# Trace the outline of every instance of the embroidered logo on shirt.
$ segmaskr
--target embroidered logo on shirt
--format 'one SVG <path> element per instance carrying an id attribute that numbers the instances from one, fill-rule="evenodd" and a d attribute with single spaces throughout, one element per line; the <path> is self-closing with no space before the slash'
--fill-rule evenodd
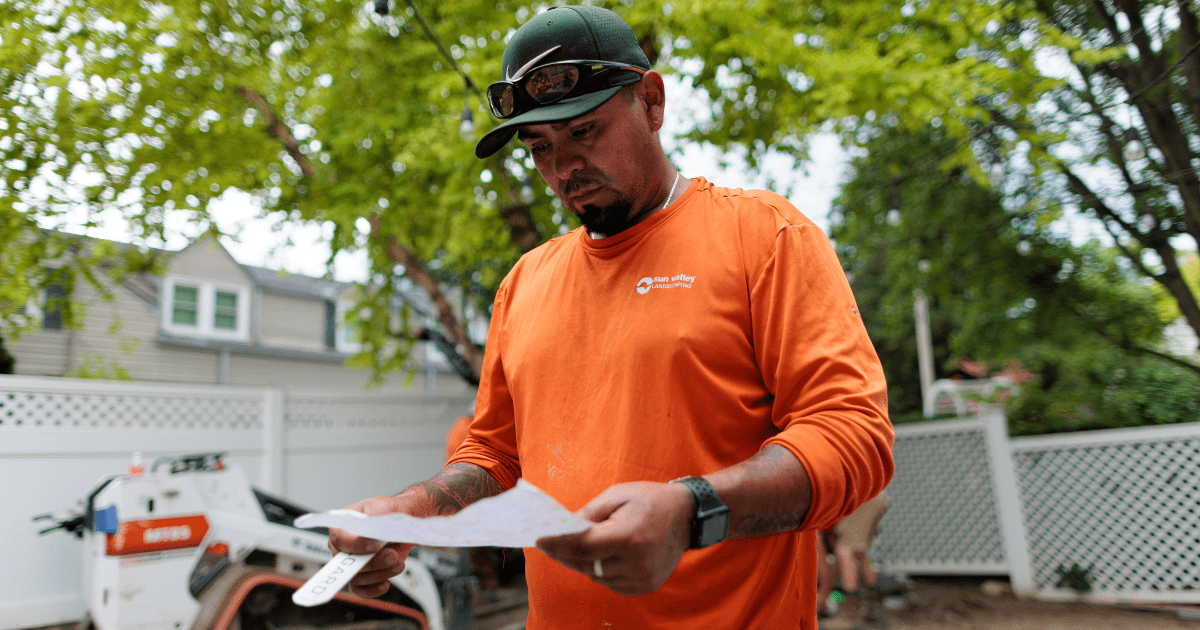
<path id="1" fill-rule="evenodd" d="M 690 276 L 683 274 L 679 274 L 673 277 L 645 277 L 637 282 L 636 289 L 639 294 L 646 294 L 652 289 L 662 289 L 682 287 L 683 288 L 691 288 L 692 284 L 695 280 L 695 276 Z"/>

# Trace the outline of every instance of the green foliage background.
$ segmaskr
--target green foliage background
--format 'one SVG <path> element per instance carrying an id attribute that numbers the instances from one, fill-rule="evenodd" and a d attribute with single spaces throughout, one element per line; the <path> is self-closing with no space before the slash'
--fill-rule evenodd
<path id="1" fill-rule="evenodd" d="M 1171 309 L 1200 332 L 1200 308 L 1179 260 L 1200 242 L 1200 178 L 1196 175 L 1200 32 L 1193 5 L 1161 1 L 1102 3 L 1067 0 L 853 0 L 834 3 L 821 0 L 597 1 L 623 15 L 657 58 L 657 67 L 698 89 L 710 105 L 685 138 L 745 157 L 753 168 L 772 150 L 804 161 L 812 132 L 833 130 L 855 155 L 867 156 L 843 195 L 836 236 L 865 302 L 877 306 L 872 330 L 885 357 L 908 353 L 902 301 L 918 286 L 933 298 L 940 361 L 965 354 L 996 363 L 1019 358 L 1031 368 L 1102 340 L 1108 350 L 1060 363 L 1119 389 L 1110 406 L 1160 418 L 1163 396 L 1139 407 L 1125 390 L 1153 392 L 1160 382 L 1192 387 L 1195 359 L 1164 356 L 1156 344 Z M 10 337 L 27 324 L 19 309 L 45 284 L 44 266 L 67 258 L 79 274 L 154 268 L 153 255 L 132 247 L 98 267 L 69 236 L 31 230 L 61 220 L 68 209 L 123 213 L 140 239 L 165 237 L 166 216 L 183 216 L 211 231 L 210 203 L 230 189 L 251 192 L 267 216 L 333 224 L 333 252 L 366 249 L 373 273 L 358 312 L 368 350 L 358 360 L 380 372 L 404 367 L 411 340 L 410 314 L 391 317 L 397 286 L 425 276 L 460 289 L 484 313 L 500 280 L 526 247 L 508 237 L 526 216 L 536 242 L 576 225 L 538 180 L 530 161 L 516 145 L 483 162 L 458 132 L 465 106 L 481 134 L 494 125 L 477 92 L 495 78 L 506 37 L 549 4 L 515 2 L 393 3 L 390 16 L 377 15 L 371 2 L 355 0 L 247 0 L 169 4 L 151 0 L 0 2 L 0 273 L 0 319 Z M 1070 212 L 1088 216 L 1110 234 L 1113 247 L 1070 242 L 1059 227 Z M 1062 390 L 1050 386 L 1040 410 L 1080 407 Z M 907 407 L 914 392 L 899 378 L 892 398 Z M 439 320 L 446 333 L 462 332 L 461 312 Z M 1147 149 L 1144 158 L 1124 152 L 1134 140 Z M 1136 363 L 1119 369 L 1109 351 Z M 911 272 L 922 259 L 931 267 L 920 275 Z M 892 209 L 901 213 L 898 227 L 887 222 Z M 890 280 L 866 287 L 868 276 Z"/>
<path id="2" fill-rule="evenodd" d="M 868 154 L 851 162 L 852 175 L 835 204 L 833 235 L 888 376 L 893 417 L 920 417 L 921 403 L 913 310 L 914 292 L 920 290 L 931 300 L 930 318 L 938 377 L 969 377 L 956 368 L 959 358 L 991 365 L 992 371 L 1022 367 L 1033 377 L 1008 404 L 1013 432 L 1027 434 L 1189 421 L 1195 418 L 1198 380 L 1196 373 L 1155 352 L 1165 325 L 1148 282 L 1136 276 L 1115 252 L 1096 241 L 1076 243 L 1066 236 L 1055 236 L 1028 224 L 1031 216 L 1006 209 L 997 192 L 976 182 L 961 169 L 930 169 L 953 145 L 942 129 L 922 133 L 883 128 L 866 146 Z"/>

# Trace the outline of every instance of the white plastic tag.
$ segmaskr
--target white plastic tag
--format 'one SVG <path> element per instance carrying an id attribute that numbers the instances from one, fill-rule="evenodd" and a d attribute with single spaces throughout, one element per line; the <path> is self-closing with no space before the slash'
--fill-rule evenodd
<path id="1" fill-rule="evenodd" d="M 341 551 L 327 563 L 301 587 L 294 593 L 292 599 L 295 604 L 306 607 L 311 607 L 327 603 L 367 564 L 374 554 L 352 555 Z"/>

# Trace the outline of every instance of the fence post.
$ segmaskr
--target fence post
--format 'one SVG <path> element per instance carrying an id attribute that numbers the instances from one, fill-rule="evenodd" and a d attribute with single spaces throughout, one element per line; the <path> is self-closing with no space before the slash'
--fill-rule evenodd
<path id="1" fill-rule="evenodd" d="M 285 409 L 283 390 L 272 388 L 263 391 L 263 466 L 262 470 L 264 490 L 284 497 L 286 491 L 284 473 L 285 468 L 284 455 L 284 441 Z"/>
<path id="2" fill-rule="evenodd" d="M 1013 590 L 1020 595 L 1032 595 L 1036 590 L 1023 515 L 1023 509 L 1008 432 L 1006 417 L 1002 405 L 981 405 L 979 416 L 984 420 L 988 459 L 994 488 L 1001 535 Z"/>

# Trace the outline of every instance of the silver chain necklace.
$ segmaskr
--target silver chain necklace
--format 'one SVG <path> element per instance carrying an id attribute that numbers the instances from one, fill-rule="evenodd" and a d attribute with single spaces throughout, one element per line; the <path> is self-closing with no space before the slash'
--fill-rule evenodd
<path id="1" fill-rule="evenodd" d="M 670 205 L 672 198 L 674 195 L 680 176 L 678 172 L 677 172 L 673 182 L 672 188 L 671 188 L 666 201 L 663 206 L 660 210 L 665 208 Z"/>
<path id="2" fill-rule="evenodd" d="M 677 171 L 667 198 L 663 205 L 659 210 L 660 211 L 669 206 L 676 190 L 678 183 L 681 178 L 680 174 Z M 590 231 L 589 234 L 593 239 L 601 240 L 600 239 L 606 238 L 610 235 L 601 235 Z"/>

